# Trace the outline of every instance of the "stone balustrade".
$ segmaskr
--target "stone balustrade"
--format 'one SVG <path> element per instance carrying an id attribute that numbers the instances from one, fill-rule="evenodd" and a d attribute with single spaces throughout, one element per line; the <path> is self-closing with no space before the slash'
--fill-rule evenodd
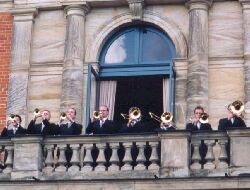
<path id="1" fill-rule="evenodd" d="M 1 153 L 3 157 L 1 165 L 0 180 L 24 180 L 35 179 L 44 180 L 99 179 L 145 179 L 187 177 L 197 176 L 201 177 L 220 176 L 236 176 L 243 175 L 250 172 L 250 129 L 244 130 L 234 130 L 225 132 L 217 131 L 213 131 L 192 133 L 180 130 L 164 133 L 156 133 L 132 135 L 111 135 L 89 136 L 51 136 L 44 138 L 40 136 L 22 136 L 9 139 L 0 139 Z"/>

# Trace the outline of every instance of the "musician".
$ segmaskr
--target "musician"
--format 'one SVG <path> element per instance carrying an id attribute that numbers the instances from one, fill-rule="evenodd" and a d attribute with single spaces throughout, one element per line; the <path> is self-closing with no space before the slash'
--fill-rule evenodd
<path id="1" fill-rule="evenodd" d="M 147 126 L 145 124 L 142 120 L 142 117 L 141 112 L 138 107 L 133 107 L 129 109 L 129 115 L 128 122 L 123 124 L 119 132 L 122 133 L 135 133 L 150 132 L 150 128 Z M 137 112 L 139 113 L 136 113 Z M 135 113 L 137 114 L 134 114 Z"/>
<path id="2" fill-rule="evenodd" d="M 188 130 L 192 132 L 193 131 L 200 131 L 207 130 L 211 131 L 212 129 L 211 125 L 207 122 L 208 123 L 201 123 L 201 117 L 203 113 L 204 115 L 204 108 L 200 106 L 197 106 L 194 110 L 194 115 L 191 121 L 191 122 L 186 125 L 186 130 Z"/>
<path id="3" fill-rule="evenodd" d="M 212 127 L 211 126 L 208 122 L 209 121 L 205 122 L 202 121 L 202 117 L 205 112 L 204 113 L 204 108 L 200 106 L 197 106 L 194 110 L 194 117 L 193 117 L 191 122 L 186 125 L 186 130 L 188 130 L 192 132 L 197 131 L 201 132 L 204 131 L 212 131 Z M 202 165 L 206 163 L 205 157 L 207 153 L 207 147 L 203 139 L 199 147 L 199 152 L 201 157 L 201 161 L 200 162 Z M 191 155 L 193 154 L 194 148 L 195 147 L 191 146 Z"/>
<path id="4" fill-rule="evenodd" d="M 247 127 L 243 119 L 235 114 L 236 113 L 233 113 L 231 106 L 231 104 L 227 106 L 228 115 L 227 118 L 223 118 L 219 120 L 219 123 L 218 130 L 224 130 L 222 131 L 232 128 L 245 128 Z"/>
<path id="5" fill-rule="evenodd" d="M 109 108 L 105 105 L 101 105 L 99 108 L 98 116 L 97 117 L 93 116 L 91 119 L 91 122 L 89 123 L 87 128 L 86 131 L 87 134 L 112 134 L 117 132 L 117 129 L 116 129 L 113 121 L 108 119 L 109 112 Z"/>
<path id="6" fill-rule="evenodd" d="M 55 124 L 49 122 L 51 117 L 51 114 L 49 110 L 43 110 L 42 112 L 37 114 L 35 113 L 33 118 L 30 122 L 27 129 L 29 134 L 40 134 L 44 136 L 49 135 L 55 135 Z M 36 125 L 36 120 L 40 117 L 42 118 L 42 122 L 37 124 Z"/>
<path id="7" fill-rule="evenodd" d="M 22 120 L 20 115 L 14 115 L 14 117 L 15 118 L 11 119 L 11 124 L 10 122 L 6 122 L 10 124 L 4 128 L 1 134 L 1 137 L 12 137 L 14 136 L 27 134 L 27 129 L 26 129 L 21 126 L 21 122 Z"/>
<path id="8" fill-rule="evenodd" d="M 60 135 L 80 135 L 82 130 L 82 125 L 77 123 L 76 124 L 75 118 L 76 120 L 76 109 L 72 107 L 73 108 L 69 108 L 66 114 L 66 117 L 67 121 L 65 124 L 65 118 L 61 117 L 60 116 L 59 124 L 57 126 L 56 133 Z"/>

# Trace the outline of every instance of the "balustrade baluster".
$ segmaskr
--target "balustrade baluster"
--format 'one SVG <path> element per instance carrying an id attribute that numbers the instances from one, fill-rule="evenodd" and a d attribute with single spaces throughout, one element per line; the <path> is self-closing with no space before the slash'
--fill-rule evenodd
<path id="1" fill-rule="evenodd" d="M 51 173 L 52 172 L 54 168 L 54 164 L 53 153 L 52 153 L 54 150 L 54 145 L 45 145 L 44 149 L 47 151 L 47 155 L 45 159 L 45 166 L 43 170 L 43 172 L 47 173 Z M 44 157 L 46 156 L 44 155 L 43 155 Z M 54 156 L 56 156 L 55 154 Z"/>
<path id="2" fill-rule="evenodd" d="M 80 170 L 80 165 L 79 167 L 80 161 L 80 155 L 79 151 L 80 149 L 79 144 L 71 144 L 70 146 L 72 150 L 72 156 L 70 162 L 72 164 L 70 168 L 67 170 L 70 172 L 76 172 Z"/>
<path id="3" fill-rule="evenodd" d="M 125 149 L 125 155 L 123 160 L 124 164 L 122 168 L 121 169 L 122 171 L 131 170 L 132 170 L 132 164 L 131 166 L 132 160 L 131 151 L 132 143 L 130 142 L 126 142 L 128 143 L 123 143 L 123 145 Z"/>
<path id="4" fill-rule="evenodd" d="M 201 169 L 201 164 L 199 162 L 201 161 L 201 157 L 199 152 L 199 148 L 201 141 L 193 141 L 192 144 L 193 148 L 192 163 L 190 167 L 190 168 L 194 170 Z"/>
<path id="5" fill-rule="evenodd" d="M 148 168 L 150 170 L 156 170 L 154 169 L 158 170 L 159 168 L 159 164 L 158 166 L 159 159 L 157 151 L 158 143 L 159 142 L 149 142 L 150 147 L 151 145 L 152 151 L 151 156 L 149 160 L 151 163 Z"/>
<path id="6" fill-rule="evenodd" d="M 227 140 L 218 140 L 218 145 L 219 143 L 220 147 L 219 162 L 217 168 L 221 169 L 224 168 L 228 168 L 228 166 L 227 162 L 228 158 L 226 150 L 226 146 Z"/>
<path id="7" fill-rule="evenodd" d="M 59 150 L 60 153 L 57 164 L 58 164 L 58 167 L 55 168 L 55 171 L 58 172 L 65 172 L 66 170 L 66 166 L 65 168 L 66 161 L 65 152 L 66 148 L 67 148 L 65 144 L 58 144 L 57 146 Z"/>
<path id="8" fill-rule="evenodd" d="M 106 144 L 101 143 L 97 143 L 99 144 L 96 144 L 96 146 L 99 150 L 99 152 L 96 162 L 97 162 L 97 166 L 95 167 L 95 171 L 105 171 L 106 168 L 104 164 L 106 163 L 105 155 L 104 154 L 104 150 L 106 146 Z"/>
<path id="9" fill-rule="evenodd" d="M 213 147 L 215 144 L 215 140 L 205 140 L 204 142 L 207 146 L 207 153 L 205 158 L 206 162 L 204 165 L 204 169 L 215 169 L 215 165 L 214 163 L 215 159 L 213 151 Z"/>
<path id="10" fill-rule="evenodd" d="M 146 142 L 137 142 L 136 144 L 139 149 L 139 152 L 136 160 L 137 162 L 137 164 L 134 168 L 134 170 L 145 170 L 146 168 L 145 163 L 146 159 L 144 154 L 144 150 L 146 146 Z"/>
<path id="11" fill-rule="evenodd" d="M 112 154 L 110 160 L 111 166 L 107 169 L 110 171 L 119 171 L 119 159 L 118 155 L 119 143 L 110 143 L 110 147 L 112 150 Z"/>
<path id="12" fill-rule="evenodd" d="M 91 151 L 93 147 L 93 145 L 91 144 L 83 144 L 82 148 L 83 150 L 86 149 L 86 154 L 83 160 L 83 166 L 82 171 L 84 172 L 88 172 L 93 170 L 93 165 L 92 167 L 93 161 L 93 157 L 92 159 Z M 83 151 L 82 151 L 83 153 L 85 152 Z"/>
<path id="13" fill-rule="evenodd" d="M 3 170 L 3 173 L 11 173 L 13 169 L 13 155 L 14 147 L 12 146 L 5 146 L 5 154 L 7 154 L 7 157 L 5 163 L 6 168 Z"/>

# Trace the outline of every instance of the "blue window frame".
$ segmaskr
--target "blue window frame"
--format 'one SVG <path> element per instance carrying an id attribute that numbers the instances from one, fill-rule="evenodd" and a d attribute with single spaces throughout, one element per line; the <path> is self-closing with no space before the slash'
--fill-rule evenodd
<path id="1" fill-rule="evenodd" d="M 137 26 L 135 27 L 131 27 L 124 29 L 117 33 L 109 39 L 103 48 L 100 58 L 100 77 L 125 76 L 157 75 L 170 75 L 172 63 L 173 59 L 176 57 L 176 53 L 174 45 L 169 37 L 164 33 L 158 29 L 154 28 L 150 26 Z"/>

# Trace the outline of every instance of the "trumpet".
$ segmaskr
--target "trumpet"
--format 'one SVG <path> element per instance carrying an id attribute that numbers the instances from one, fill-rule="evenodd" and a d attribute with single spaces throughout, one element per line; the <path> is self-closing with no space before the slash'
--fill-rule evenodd
<path id="1" fill-rule="evenodd" d="M 35 116 L 39 116 L 40 114 L 40 110 L 37 108 L 34 109 L 34 114 Z"/>
<path id="2" fill-rule="evenodd" d="M 64 112 L 62 112 L 60 116 L 61 119 L 64 120 L 66 119 L 66 113 Z"/>
<path id="3" fill-rule="evenodd" d="M 16 120 L 15 119 L 15 114 L 10 114 L 9 119 L 12 121 Z"/>
<path id="4" fill-rule="evenodd" d="M 101 115 L 99 111 L 94 111 L 93 114 L 93 118 L 94 118 L 98 120 L 101 118 Z"/>
<path id="5" fill-rule="evenodd" d="M 210 122 L 208 120 L 209 115 L 208 114 L 204 112 L 204 113 L 201 114 L 201 118 L 199 119 L 200 123 L 204 123 L 203 124 Z"/>
<path id="6" fill-rule="evenodd" d="M 234 114 L 239 117 L 242 117 L 242 113 L 244 110 L 244 106 L 242 102 L 238 100 L 235 101 L 227 107 L 229 107 L 229 108 L 233 113 Z"/>

